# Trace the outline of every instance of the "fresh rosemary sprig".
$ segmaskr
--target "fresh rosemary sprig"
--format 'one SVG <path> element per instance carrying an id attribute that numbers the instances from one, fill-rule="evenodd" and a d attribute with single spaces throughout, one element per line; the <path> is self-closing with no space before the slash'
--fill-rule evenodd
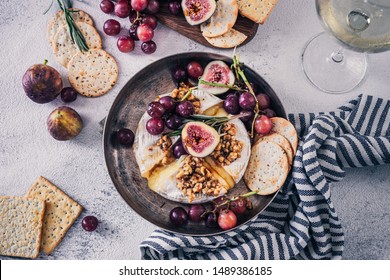
<path id="1" fill-rule="evenodd" d="M 63 0 L 57 0 L 58 3 L 61 10 L 64 12 L 65 20 L 67 24 L 69 33 L 73 44 L 76 44 L 78 48 L 81 52 L 88 51 L 89 49 L 86 43 L 85 37 L 84 36 L 81 32 L 74 20 L 71 14 L 77 11 L 69 10 L 71 6 L 70 1 L 66 1 L 68 2 L 68 6 L 65 5 Z"/>
<path id="2" fill-rule="evenodd" d="M 221 83 L 208 82 L 202 79 L 200 79 L 199 82 L 199 84 L 203 84 L 211 86 L 222 87 L 231 89 L 237 91 L 245 91 L 245 90 L 240 88 L 236 85 L 231 86 Z"/>

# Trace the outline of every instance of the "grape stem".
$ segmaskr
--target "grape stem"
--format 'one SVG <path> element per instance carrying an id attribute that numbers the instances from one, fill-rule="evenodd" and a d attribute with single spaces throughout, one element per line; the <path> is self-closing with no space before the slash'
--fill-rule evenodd
<path id="1" fill-rule="evenodd" d="M 234 196 L 219 204 L 216 204 L 214 208 L 214 210 L 210 211 L 206 211 L 206 212 L 201 215 L 204 216 L 210 213 L 211 213 L 215 214 L 222 206 L 229 205 L 230 203 L 235 201 L 241 198 L 247 198 L 253 195 L 258 194 L 259 190 L 255 191 L 253 191 L 246 193 L 242 195 L 236 196 Z"/>
<path id="2" fill-rule="evenodd" d="M 193 89 L 197 89 L 197 87 L 191 87 L 193 88 L 189 88 L 187 92 L 182 98 L 180 101 L 181 102 L 185 100 L 189 97 L 192 92 Z"/>
<path id="3" fill-rule="evenodd" d="M 48 61 L 46 58 L 43 63 L 43 65 L 47 65 Z"/>

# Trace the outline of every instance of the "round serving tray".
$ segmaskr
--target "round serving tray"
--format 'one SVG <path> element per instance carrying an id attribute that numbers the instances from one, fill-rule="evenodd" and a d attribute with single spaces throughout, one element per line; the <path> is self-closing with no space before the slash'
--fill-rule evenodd
<path id="1" fill-rule="evenodd" d="M 132 77 L 121 90 L 113 103 L 105 123 L 103 140 L 105 159 L 109 174 L 117 190 L 131 208 L 142 217 L 160 228 L 171 232 L 196 236 L 216 235 L 225 231 L 218 228 L 208 228 L 202 223 L 189 222 L 184 226 L 178 227 L 173 225 L 169 219 L 169 213 L 174 207 L 181 206 L 188 210 L 189 205 L 168 200 L 148 188 L 147 180 L 141 176 L 132 148 L 126 148 L 117 144 L 116 139 L 116 132 L 121 128 L 128 128 L 135 132 L 139 121 L 146 109 L 148 104 L 155 99 L 157 95 L 172 91 L 176 86 L 171 75 L 173 68 L 178 65 L 185 65 L 194 59 L 204 65 L 213 60 L 224 60 L 229 66 L 233 60 L 225 56 L 209 53 L 192 52 L 174 55 L 161 59 L 147 66 Z M 272 102 L 272 109 L 281 117 L 287 116 L 279 99 L 268 83 L 252 69 L 245 66 L 243 68 L 249 81 L 254 83 L 258 90 L 268 94 Z M 253 219 L 267 207 L 277 194 L 265 196 L 255 195 L 250 197 L 254 208 L 239 216 L 237 227 Z M 249 191 L 242 180 L 227 194 L 232 195 L 245 193 Z"/>

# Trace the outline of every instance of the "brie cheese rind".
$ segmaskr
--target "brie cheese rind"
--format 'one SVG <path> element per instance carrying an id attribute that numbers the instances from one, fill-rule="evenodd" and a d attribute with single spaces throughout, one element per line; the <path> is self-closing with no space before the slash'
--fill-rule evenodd
<path id="1" fill-rule="evenodd" d="M 149 188 L 166 198 L 173 201 L 192 204 L 208 202 L 224 194 L 236 184 L 240 181 L 245 172 L 249 161 L 251 148 L 249 136 L 243 123 L 238 119 L 230 121 L 236 126 L 236 139 L 243 143 L 243 148 L 241 152 L 241 156 L 228 166 L 223 166 L 218 163 L 210 156 L 204 157 L 204 165 L 213 175 L 213 177 L 219 181 L 223 187 L 218 195 L 209 195 L 201 193 L 197 193 L 192 201 L 189 202 L 189 197 L 185 195 L 177 186 L 177 181 L 176 176 L 188 155 L 182 157 L 165 166 L 161 164 L 164 154 L 161 148 L 155 144 L 160 139 L 161 135 L 152 135 L 147 132 L 146 127 L 146 123 L 150 116 L 145 112 L 138 125 L 133 146 L 136 160 L 140 170 L 141 176 L 147 179 Z M 200 100 L 200 114 L 203 114 L 208 108 L 215 107 L 223 101 L 220 98 L 205 92 L 198 90 L 194 90 L 192 94 Z M 175 143 L 179 137 L 172 137 L 172 143 Z M 158 96 L 160 97 L 172 94 L 170 93 Z"/>

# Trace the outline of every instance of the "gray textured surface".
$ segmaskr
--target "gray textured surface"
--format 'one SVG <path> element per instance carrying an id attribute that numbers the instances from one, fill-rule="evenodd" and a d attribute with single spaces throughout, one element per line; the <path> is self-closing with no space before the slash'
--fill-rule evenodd
<path id="1" fill-rule="evenodd" d="M 84 119 L 85 127 L 79 137 L 70 142 L 56 142 L 47 132 L 45 122 L 50 112 L 62 103 L 60 99 L 48 104 L 41 105 L 31 102 L 24 94 L 21 84 L 22 75 L 30 65 L 42 62 L 46 57 L 52 66 L 59 70 L 66 81 L 66 71 L 54 59 L 51 49 L 46 40 L 46 24 L 54 8 L 46 15 L 41 15 L 51 1 L 25 1 L 0 0 L 0 23 L 1 37 L 0 59 L 1 63 L 0 78 L 0 195 L 24 195 L 27 189 L 39 175 L 46 176 L 86 208 L 82 215 L 95 214 L 101 222 L 96 232 L 88 233 L 82 230 L 80 220 L 72 227 L 61 244 L 51 256 L 40 256 L 46 259 L 140 259 L 138 244 L 150 234 L 155 227 L 142 219 L 128 207 L 116 191 L 106 171 L 98 123 L 108 112 L 111 104 L 124 83 L 137 71 L 151 62 L 168 55 L 189 51 L 213 51 L 230 56 L 231 51 L 220 51 L 201 46 L 162 26 L 158 27 L 155 34 L 158 49 L 154 55 L 143 55 L 137 43 L 136 51 L 130 54 L 122 54 L 117 50 L 115 38 L 103 36 L 104 47 L 118 59 L 120 74 L 118 83 L 113 90 L 103 97 L 92 99 L 80 97 L 71 106 L 79 112 Z M 243 61 L 258 71 L 273 87 L 283 101 L 288 112 L 305 112 L 323 110 L 330 110 L 361 93 L 390 98 L 389 82 L 390 70 L 388 66 L 390 52 L 370 56 L 369 76 L 361 87 L 347 94 L 332 96 L 320 92 L 306 82 L 300 67 L 300 56 L 302 48 L 308 39 L 322 30 L 315 12 L 313 1 L 296 0 L 280 2 L 265 25 L 260 27 L 257 35 L 253 41 L 238 50 Z M 345 179 L 333 187 L 333 200 L 344 227 L 346 236 L 344 259 L 390 259 L 389 207 L 390 195 L 390 165 L 349 171 Z M 111 16 L 102 13 L 98 7 L 98 1 L 86 0 L 82 3 L 76 2 L 75 6 L 83 9 L 92 15 L 101 35 L 103 22 Z M 129 26 L 128 20 L 122 22 Z"/>

